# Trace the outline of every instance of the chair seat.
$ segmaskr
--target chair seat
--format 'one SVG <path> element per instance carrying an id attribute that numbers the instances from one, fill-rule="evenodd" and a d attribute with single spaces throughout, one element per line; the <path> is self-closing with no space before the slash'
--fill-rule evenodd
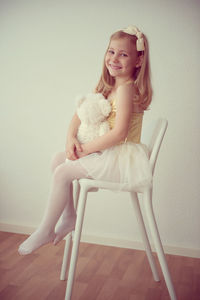
<path id="1" fill-rule="evenodd" d="M 86 186 L 89 192 L 92 191 L 93 188 L 98 190 L 99 189 L 113 190 L 116 191 L 118 190 L 123 191 L 134 192 L 133 190 L 129 188 L 128 184 L 126 185 L 113 182 L 105 181 L 91 179 L 87 179 L 83 178 L 85 179 L 80 179 L 79 182 L 83 187 Z"/>

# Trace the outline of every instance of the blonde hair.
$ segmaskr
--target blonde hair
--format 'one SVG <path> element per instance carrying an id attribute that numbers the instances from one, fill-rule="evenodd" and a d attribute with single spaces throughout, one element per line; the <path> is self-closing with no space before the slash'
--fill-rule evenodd
<path id="1" fill-rule="evenodd" d="M 145 110 L 147 109 L 151 102 L 152 98 L 152 89 L 150 77 L 149 51 L 148 42 L 148 41 L 145 35 L 143 34 L 144 43 L 145 49 L 144 51 L 140 51 L 138 52 L 138 56 L 143 55 L 143 59 L 141 67 L 136 67 L 133 75 L 133 79 L 135 83 L 139 97 L 139 102 L 141 107 Z M 109 73 L 107 68 L 106 67 L 105 62 L 105 58 L 107 51 L 106 52 L 104 58 L 102 74 L 98 83 L 95 90 L 97 93 L 101 93 L 107 98 L 113 86 L 114 86 L 115 80 Z M 137 38 L 135 35 L 131 35 L 126 33 L 122 31 L 116 31 L 110 38 L 110 40 L 109 45 L 112 40 L 117 39 L 128 38 L 135 46 L 136 44 Z"/>

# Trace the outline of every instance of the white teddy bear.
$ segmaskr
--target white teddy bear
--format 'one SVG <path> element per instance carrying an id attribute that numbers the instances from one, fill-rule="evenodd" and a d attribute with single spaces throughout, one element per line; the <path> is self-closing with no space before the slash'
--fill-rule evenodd
<path id="1" fill-rule="evenodd" d="M 91 93 L 79 98 L 77 110 L 77 114 L 81 122 L 81 123 L 78 129 L 77 137 L 80 143 L 85 143 L 90 141 L 94 139 L 99 136 L 103 135 L 110 130 L 109 124 L 106 119 L 109 115 L 111 111 L 111 106 L 108 100 L 106 100 L 102 94 L 98 93 Z"/>

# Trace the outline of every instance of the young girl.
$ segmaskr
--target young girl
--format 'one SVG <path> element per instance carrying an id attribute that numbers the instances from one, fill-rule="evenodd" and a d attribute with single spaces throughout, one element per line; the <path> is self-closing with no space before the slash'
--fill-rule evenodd
<path id="1" fill-rule="evenodd" d="M 76 137 L 78 128 L 80 124 L 80 120 L 75 112 L 70 124 L 67 136 L 66 153 L 58 153 L 53 161 L 52 168 L 54 172 L 52 186 L 50 193 L 48 204 L 44 217 L 38 229 L 26 240 L 19 246 L 19 254 L 24 255 L 29 254 L 43 245 L 52 242 L 56 244 L 75 228 L 76 214 L 73 204 L 72 183 L 74 179 L 89 178 L 111 181 L 120 183 L 119 190 L 124 184 L 137 191 L 142 191 L 151 184 L 152 177 L 148 157 L 148 153 L 146 147 L 140 143 L 143 116 L 144 110 L 148 109 L 152 96 L 148 52 L 148 44 L 145 35 L 138 30 L 135 26 L 130 26 L 125 29 L 117 31 L 111 36 L 109 45 L 104 57 L 103 72 L 95 92 L 103 94 L 110 102 L 112 107 L 112 111 L 108 118 L 111 130 L 104 135 L 90 142 L 80 145 Z M 63 215 L 59 226 L 55 227 L 61 215 Z"/>

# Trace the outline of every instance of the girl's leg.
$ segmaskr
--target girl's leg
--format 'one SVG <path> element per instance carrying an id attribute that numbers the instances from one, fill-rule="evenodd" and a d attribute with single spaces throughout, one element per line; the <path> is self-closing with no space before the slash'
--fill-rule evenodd
<path id="1" fill-rule="evenodd" d="M 70 187 L 70 195 L 69 197 L 70 201 L 67 201 L 66 205 L 63 211 L 61 219 L 59 223 L 56 227 L 56 228 L 55 232 L 56 236 L 54 240 L 54 245 L 55 245 L 60 241 L 70 232 L 75 228 L 76 217 L 76 213 L 74 208 L 73 195 L 73 184 L 71 184 Z M 58 152 L 53 158 L 51 166 L 52 172 L 54 172 L 56 168 L 66 160 L 66 153 L 64 152 Z"/>
<path id="2" fill-rule="evenodd" d="M 74 179 L 78 179 L 87 177 L 87 173 L 81 165 L 78 160 L 75 161 L 70 161 L 61 164 L 55 169 L 54 174 L 51 192 L 50 193 L 48 204 L 44 217 L 40 226 L 25 242 L 20 245 L 19 250 L 19 254 L 24 255 L 29 254 L 43 245 L 53 241 L 55 238 L 55 226 L 63 211 L 67 203 L 70 206 L 68 202 L 74 200 L 71 197 L 72 182 Z M 62 226 L 62 234 L 67 234 L 67 230 L 71 231 L 74 224 L 74 218 L 66 224 Z M 59 241 L 60 237 L 61 233 L 59 233 Z"/>
<path id="3" fill-rule="evenodd" d="M 69 190 L 69 197 L 70 201 L 68 201 L 64 208 L 60 222 L 59 222 L 58 226 L 56 226 L 55 234 L 56 234 L 54 241 L 54 245 L 55 245 L 61 241 L 67 234 L 73 230 L 74 230 L 76 222 L 76 212 L 74 208 L 73 193 L 73 184 L 71 183 Z"/>
<path id="4" fill-rule="evenodd" d="M 55 169 L 61 164 L 65 162 L 66 158 L 66 153 L 64 152 L 59 152 L 57 153 L 53 156 L 53 158 L 51 164 L 51 169 L 52 173 L 54 173 Z"/>

